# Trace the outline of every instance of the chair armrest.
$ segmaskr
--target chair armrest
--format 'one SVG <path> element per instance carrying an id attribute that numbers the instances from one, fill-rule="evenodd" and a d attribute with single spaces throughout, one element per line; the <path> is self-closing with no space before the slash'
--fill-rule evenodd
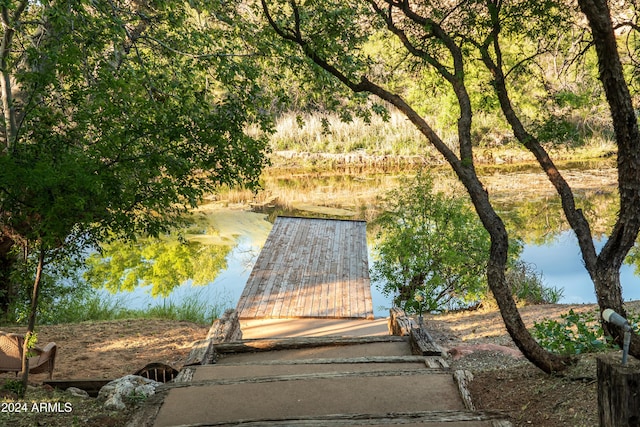
<path id="1" fill-rule="evenodd" d="M 45 360 L 50 357 L 53 352 L 55 355 L 56 347 L 56 343 L 54 342 L 50 342 L 44 347 L 45 348 L 35 347 L 31 350 L 34 351 L 38 357 L 38 362 Z"/>

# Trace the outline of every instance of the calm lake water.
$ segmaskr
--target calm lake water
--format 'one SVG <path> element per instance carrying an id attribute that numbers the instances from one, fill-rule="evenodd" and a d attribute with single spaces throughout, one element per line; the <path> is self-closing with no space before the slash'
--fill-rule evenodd
<path id="1" fill-rule="evenodd" d="M 221 237 L 234 240 L 236 245 L 227 255 L 227 267 L 208 285 L 195 287 L 187 282 L 176 288 L 168 299 L 152 299 L 143 288 L 126 294 L 127 305 L 133 308 L 142 308 L 171 301 L 176 302 L 188 296 L 195 296 L 199 299 L 205 298 L 213 304 L 222 308 L 235 307 L 261 248 L 267 238 L 271 225 L 265 214 L 222 208 L 216 208 L 205 213 Z M 559 234 L 549 243 L 542 245 L 526 244 L 520 258 L 534 265 L 537 271 L 542 274 L 544 283 L 551 286 L 563 289 L 563 296 L 560 303 L 596 303 L 592 282 L 583 266 L 576 240 L 572 232 L 564 231 Z M 625 265 L 622 270 L 622 280 L 625 301 L 640 299 L 640 277 L 634 275 L 634 270 L 632 266 Z M 376 317 L 387 317 L 390 301 L 378 291 L 374 283 L 372 290 L 374 310 Z M 599 249 L 604 242 L 597 242 Z"/>
<path id="2" fill-rule="evenodd" d="M 264 190 L 252 202 L 267 208 L 269 215 L 240 208 L 226 207 L 219 203 L 206 204 L 196 211 L 197 224 L 187 230 L 187 238 L 209 244 L 221 244 L 232 247 L 226 258 L 226 265 L 213 281 L 204 286 L 192 286 L 190 280 L 179 286 L 166 298 L 150 298 L 147 289 L 137 289 L 130 293 L 115 294 L 117 298 L 130 308 L 143 308 L 172 302 L 177 304 L 186 297 L 207 301 L 220 310 L 235 307 L 259 253 L 271 229 L 277 211 L 284 215 L 298 215 L 349 218 L 370 220 L 377 215 L 379 196 L 400 185 L 401 180 L 411 170 L 375 172 L 355 169 L 311 172 L 272 171 L 264 175 Z M 526 243 L 521 254 L 522 260 L 533 265 L 547 286 L 562 289 L 561 303 L 596 303 L 592 282 L 583 266 L 575 237 L 563 222 L 560 204 L 546 177 L 537 168 L 520 168 L 512 170 L 486 171 L 483 178 L 498 210 L 503 214 L 512 234 L 518 234 Z M 576 200 L 587 216 L 595 233 L 606 233 L 616 215 L 616 166 L 602 162 L 597 164 L 565 166 L 563 173 L 575 190 Z M 634 275 L 634 266 L 624 265 L 621 272 L 624 300 L 640 300 L 640 277 Z M 434 183 L 435 189 L 464 193 L 456 179 L 444 170 L 437 169 L 433 173 L 438 175 Z M 387 317 L 390 302 L 372 283 L 372 292 L 375 316 Z M 246 197 L 232 192 L 226 196 L 230 206 L 237 199 L 246 201 Z M 596 241 L 597 248 L 601 248 L 604 242 Z M 370 235 L 369 246 L 373 243 Z"/>
<path id="3" fill-rule="evenodd" d="M 563 297 L 560 302 L 569 304 L 580 303 L 596 303 L 596 298 L 593 284 L 584 266 L 577 243 L 577 239 L 572 231 L 564 231 L 558 235 L 552 243 L 545 245 L 526 245 L 521 255 L 522 259 L 535 265 L 537 271 L 543 274 L 544 282 L 548 285 L 563 289 Z M 634 266 L 624 265 L 621 269 L 621 281 L 623 288 L 623 300 L 640 300 L 640 277 L 634 274 Z M 606 241 L 596 241 L 596 247 L 599 251 Z"/>

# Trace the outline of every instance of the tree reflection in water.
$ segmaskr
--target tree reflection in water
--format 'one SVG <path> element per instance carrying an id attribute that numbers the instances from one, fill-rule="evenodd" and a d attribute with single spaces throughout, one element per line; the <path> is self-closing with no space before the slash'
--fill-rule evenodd
<path id="1" fill-rule="evenodd" d="M 159 238 L 145 238 L 133 243 L 115 242 L 103 244 L 101 252 L 92 255 L 88 258 L 85 279 L 95 288 L 104 288 L 113 293 L 125 291 L 132 292 L 138 287 L 146 287 L 152 297 L 168 297 L 176 287 L 191 279 L 194 286 L 202 286 L 214 281 L 221 271 L 227 268 L 226 258 L 233 247 L 226 245 L 208 245 L 193 241 L 183 241 L 173 237 L 164 236 Z"/>

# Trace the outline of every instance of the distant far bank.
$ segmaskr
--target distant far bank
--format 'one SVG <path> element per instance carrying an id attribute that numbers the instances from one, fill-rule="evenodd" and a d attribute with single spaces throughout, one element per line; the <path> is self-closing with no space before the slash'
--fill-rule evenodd
<path id="1" fill-rule="evenodd" d="M 317 167 L 324 168 L 343 167 L 386 168 L 392 169 L 400 167 L 406 167 L 417 168 L 425 166 L 438 167 L 448 167 L 442 155 L 429 148 L 424 154 L 403 155 L 393 154 L 371 154 L 364 150 L 341 153 L 319 152 L 288 150 L 272 151 L 269 157 L 271 162 L 270 168 L 302 168 Z M 535 159 L 531 153 L 523 147 L 515 146 L 500 146 L 491 148 L 479 148 L 473 153 L 476 166 L 537 166 Z M 614 158 L 616 154 L 615 147 L 605 144 L 597 146 L 586 146 L 574 148 L 556 147 L 547 149 L 551 157 L 556 163 L 602 161 Z"/>

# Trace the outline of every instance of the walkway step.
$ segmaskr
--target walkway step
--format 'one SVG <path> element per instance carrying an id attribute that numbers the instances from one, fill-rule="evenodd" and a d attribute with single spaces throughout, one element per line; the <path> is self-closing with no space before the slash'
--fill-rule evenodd
<path id="1" fill-rule="evenodd" d="M 240 350 L 240 353 L 222 353 L 214 365 L 193 366 L 183 371 L 181 381 L 164 387 L 164 402 L 155 420 L 155 427 L 184 427 L 229 425 L 258 426 L 376 426 L 387 425 L 461 427 L 500 427 L 500 414 L 477 411 L 464 399 L 452 372 L 443 358 L 411 355 L 411 347 L 407 339 L 368 337 L 354 341 L 346 340 L 340 345 L 331 345 L 337 337 L 318 339 L 252 340 L 254 341 L 286 343 L 284 350 L 266 351 L 248 352 L 246 342 L 226 343 L 220 347 L 229 350 Z M 298 348 L 300 342 L 307 344 L 314 342 L 315 346 Z"/>
<path id="2" fill-rule="evenodd" d="M 459 397 L 450 372 L 416 367 L 390 371 L 382 369 L 298 373 L 266 376 L 264 372 L 255 377 L 225 378 L 215 379 L 215 367 L 207 367 L 205 375 L 199 372 L 203 367 L 199 367 L 196 371 L 192 382 L 181 387 L 172 387 L 166 398 L 156 421 L 156 427 L 183 425 L 231 425 L 248 422 L 287 421 L 294 425 L 298 425 L 294 420 L 328 420 L 340 413 L 341 423 L 349 413 L 352 419 L 366 415 L 365 419 L 385 419 L 396 413 L 419 413 L 426 417 L 425 408 L 438 408 L 441 413 L 435 418 L 432 413 L 428 421 L 480 421 L 492 419 L 485 415 L 481 418 L 467 410 Z M 305 367 L 298 365 L 284 365 L 287 369 Z M 449 418 L 441 419 L 443 413 L 448 413 Z"/>
<path id="3" fill-rule="evenodd" d="M 406 427 L 418 426 L 427 427 L 512 427 L 511 423 L 500 420 L 500 414 L 481 411 L 448 411 L 429 411 L 395 412 L 384 414 L 335 414 L 314 416 L 296 417 L 244 419 L 233 422 L 226 421 L 189 424 L 182 424 L 178 427 L 231 426 L 240 425 L 248 427 L 291 426 L 335 427 L 342 426 L 369 426 L 402 425 Z"/>

